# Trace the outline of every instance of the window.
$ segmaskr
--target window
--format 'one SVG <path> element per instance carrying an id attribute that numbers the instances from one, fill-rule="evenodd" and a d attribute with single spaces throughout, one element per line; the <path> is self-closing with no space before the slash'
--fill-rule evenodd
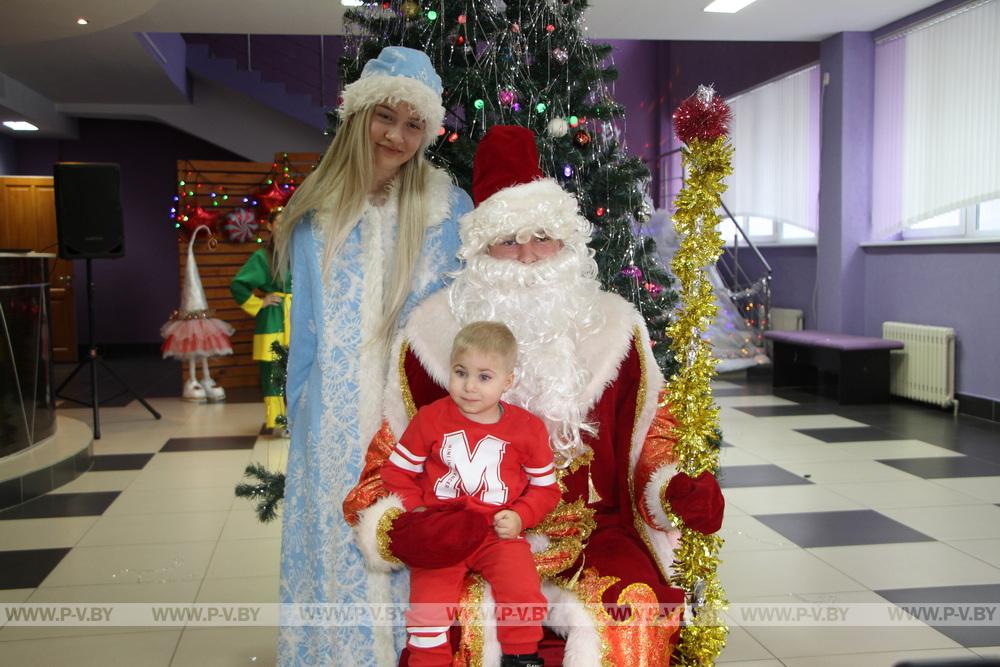
<path id="1" fill-rule="evenodd" d="M 1000 199 L 995 199 L 922 220 L 904 229 L 902 233 L 903 239 L 952 238 L 976 238 L 1000 236 Z"/>
<path id="2" fill-rule="evenodd" d="M 757 245 L 766 244 L 810 244 L 815 243 L 816 235 L 811 231 L 790 223 L 783 223 L 767 218 L 756 216 L 736 216 L 737 221 L 742 229 L 746 231 L 752 242 Z M 735 240 L 741 246 L 747 245 L 745 240 L 731 219 L 724 218 L 720 221 L 719 230 L 724 242 L 728 246 L 733 246 Z"/>

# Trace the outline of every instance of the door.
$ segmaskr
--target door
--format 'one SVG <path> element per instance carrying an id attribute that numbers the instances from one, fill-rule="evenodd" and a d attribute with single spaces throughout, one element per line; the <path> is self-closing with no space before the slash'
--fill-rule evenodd
<path id="1" fill-rule="evenodd" d="M 49 176 L 31 176 L 11 177 L 0 177 L 0 248 L 33 250 L 39 252 L 58 253 L 53 179 Z M 72 279 L 72 261 L 55 258 L 50 261 L 50 301 L 54 360 L 58 362 L 72 362 L 77 360 L 77 347 L 74 293 Z"/>

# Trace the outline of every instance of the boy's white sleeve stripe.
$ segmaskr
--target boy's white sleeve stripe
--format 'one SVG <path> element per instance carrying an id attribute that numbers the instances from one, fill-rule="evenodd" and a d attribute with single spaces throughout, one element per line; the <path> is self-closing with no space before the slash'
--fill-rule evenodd
<path id="1" fill-rule="evenodd" d="M 548 486 L 556 484 L 556 474 L 552 473 L 542 476 L 529 476 L 529 481 L 530 485 L 541 486 Z"/>
<path id="2" fill-rule="evenodd" d="M 418 473 L 422 473 L 424 469 L 423 464 L 415 465 L 396 452 L 394 450 L 390 455 L 388 460 L 398 467 L 411 472 Z"/>
<path id="3" fill-rule="evenodd" d="M 400 443 L 396 443 L 395 449 L 404 456 L 410 460 L 415 463 L 421 463 L 426 460 L 426 456 L 421 457 L 416 455 L 411 452 Z"/>
<path id="4" fill-rule="evenodd" d="M 409 635 L 408 644 L 416 648 L 431 648 L 445 644 L 447 641 L 447 636 L 444 632 L 437 635 L 431 636 Z"/>
<path id="5" fill-rule="evenodd" d="M 542 475 L 546 473 L 551 472 L 554 468 L 554 464 L 548 464 L 548 465 L 541 467 L 536 468 L 524 467 L 525 472 L 530 475 Z"/>
<path id="6" fill-rule="evenodd" d="M 450 628 L 446 626 L 418 627 L 420 626 L 406 626 L 406 632 L 412 634 L 438 634 L 447 632 Z"/>

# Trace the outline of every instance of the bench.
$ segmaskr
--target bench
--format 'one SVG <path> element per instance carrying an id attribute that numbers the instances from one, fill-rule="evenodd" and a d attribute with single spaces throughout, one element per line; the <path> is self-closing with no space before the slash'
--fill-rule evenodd
<path id="1" fill-rule="evenodd" d="M 792 331 L 767 331 L 764 335 L 773 342 L 773 387 L 815 387 L 819 393 L 832 393 L 841 404 L 853 404 L 885 402 L 889 401 L 889 387 L 890 349 L 903 349 L 904 345 L 901 341 L 811 330 Z"/>

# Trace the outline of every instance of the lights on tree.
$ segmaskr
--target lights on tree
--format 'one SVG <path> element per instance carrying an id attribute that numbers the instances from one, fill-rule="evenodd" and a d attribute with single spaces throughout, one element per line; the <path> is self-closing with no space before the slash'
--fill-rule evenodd
<path id="1" fill-rule="evenodd" d="M 401 6 L 404 16 L 409 19 L 415 18 L 420 12 L 420 5 L 412 0 L 406 0 Z"/>
<path id="2" fill-rule="evenodd" d="M 546 27 L 546 32 L 550 34 L 554 32 L 556 27 L 552 24 L 548 24 Z"/>
<path id="3" fill-rule="evenodd" d="M 579 124 L 579 118 L 575 115 L 573 115 L 569 117 L 568 122 L 571 127 L 576 128 Z"/>
<path id="4" fill-rule="evenodd" d="M 602 217 L 606 214 L 606 209 L 603 207 L 598 207 L 595 212 L 597 217 Z"/>
<path id="5" fill-rule="evenodd" d="M 569 55 L 567 51 L 560 47 L 556 47 L 558 48 L 553 49 L 552 54 L 556 61 L 562 64 L 566 64 L 569 59 Z"/>
<path id="6" fill-rule="evenodd" d="M 446 130 L 442 125 L 438 130 L 437 134 L 440 138 L 440 136 L 444 136 L 446 134 Z"/>
<path id="7" fill-rule="evenodd" d="M 513 106 L 517 101 L 517 93 L 511 89 L 503 89 L 498 94 L 498 101 L 502 107 L 509 108 Z"/>
<path id="8" fill-rule="evenodd" d="M 438 18 L 438 13 L 434 10 L 429 10 L 426 15 L 428 20 L 430 21 L 434 21 Z"/>
<path id="9" fill-rule="evenodd" d="M 459 138 L 459 134 L 456 132 L 451 132 L 448 137 L 448 142 L 451 143 L 455 143 Z"/>
<path id="10" fill-rule="evenodd" d="M 573 168 L 571 164 L 566 164 L 563 168 L 563 175 L 567 178 L 572 177 L 573 173 Z"/>
<path id="11" fill-rule="evenodd" d="M 536 111 L 540 114 L 545 112 L 547 108 L 547 106 L 544 102 L 540 102 L 535 107 Z"/>
<path id="12" fill-rule="evenodd" d="M 474 108 L 478 110 L 483 110 L 485 106 L 485 104 L 484 100 L 480 99 L 476 99 L 473 104 Z"/>
<path id="13" fill-rule="evenodd" d="M 465 25 L 467 20 L 466 16 L 463 14 L 464 15 L 459 15 L 457 18 L 457 22 L 462 25 Z"/>

